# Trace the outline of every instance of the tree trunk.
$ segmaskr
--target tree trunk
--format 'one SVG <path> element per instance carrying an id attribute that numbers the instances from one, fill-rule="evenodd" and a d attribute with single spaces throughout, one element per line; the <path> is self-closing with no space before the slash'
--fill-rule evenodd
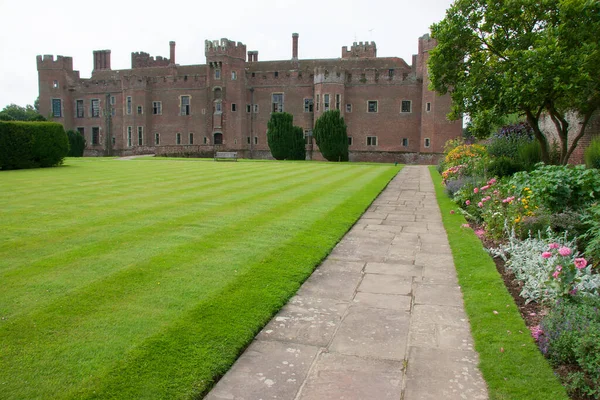
<path id="1" fill-rule="evenodd" d="M 539 116 L 541 112 L 541 108 L 535 116 L 530 110 L 526 110 L 527 121 L 533 130 L 535 138 L 537 139 L 540 144 L 542 160 L 545 164 L 549 164 L 550 160 L 548 142 L 546 137 L 541 131 L 539 127 Z"/>

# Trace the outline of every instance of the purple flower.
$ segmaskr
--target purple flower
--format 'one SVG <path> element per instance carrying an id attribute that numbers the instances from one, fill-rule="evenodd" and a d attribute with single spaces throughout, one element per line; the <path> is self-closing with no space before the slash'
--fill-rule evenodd
<path id="1" fill-rule="evenodd" d="M 570 248 L 566 247 L 560 247 L 558 251 L 561 256 L 567 256 L 571 254 L 572 254 L 572 250 Z"/>

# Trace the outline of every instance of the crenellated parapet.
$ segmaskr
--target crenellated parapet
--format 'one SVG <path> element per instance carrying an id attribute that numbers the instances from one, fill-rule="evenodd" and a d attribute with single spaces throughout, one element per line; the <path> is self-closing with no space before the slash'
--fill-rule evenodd
<path id="1" fill-rule="evenodd" d="M 347 46 L 342 47 L 342 59 L 353 58 L 376 58 L 377 51 L 375 41 L 369 42 L 354 42 L 349 51 Z"/>
<path id="2" fill-rule="evenodd" d="M 55 60 L 53 55 L 37 55 L 37 70 L 49 69 L 64 70 L 69 71 L 73 71 L 73 61 L 72 57 L 66 57 L 58 55 Z"/>
<path id="3" fill-rule="evenodd" d="M 243 43 L 239 42 L 232 41 L 225 38 L 220 39 L 222 40 L 212 40 L 214 41 L 206 40 L 205 43 L 205 53 L 207 60 L 212 58 L 226 56 L 226 57 L 237 58 L 246 61 L 246 47 Z"/>
<path id="4" fill-rule="evenodd" d="M 131 52 L 131 64 L 132 68 L 162 67 L 170 66 L 170 59 L 165 57 L 159 56 L 154 57 L 144 52 Z"/>

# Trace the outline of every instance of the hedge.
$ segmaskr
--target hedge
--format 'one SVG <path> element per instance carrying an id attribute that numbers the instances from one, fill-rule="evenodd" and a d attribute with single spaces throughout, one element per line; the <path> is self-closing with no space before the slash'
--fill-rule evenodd
<path id="1" fill-rule="evenodd" d="M 59 166 L 69 151 L 69 143 L 66 132 L 61 124 L 50 122 L 22 122 L 0 122 L 0 169 L 5 170 Z"/>

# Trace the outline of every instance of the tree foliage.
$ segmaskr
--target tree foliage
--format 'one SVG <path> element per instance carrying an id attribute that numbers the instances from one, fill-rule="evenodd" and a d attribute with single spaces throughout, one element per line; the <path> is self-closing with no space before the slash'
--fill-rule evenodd
<path id="1" fill-rule="evenodd" d="M 303 132 L 302 128 L 293 125 L 293 115 L 283 112 L 273 113 L 267 125 L 267 135 L 268 143 L 271 153 L 276 160 L 304 160 L 306 156 L 305 151 Z"/>
<path id="2" fill-rule="evenodd" d="M 517 113 L 525 116 L 541 146 L 543 161 L 549 162 L 549 141 L 539 124 L 543 112 L 549 116 L 556 127 L 560 141 L 561 163 L 565 163 L 576 147 L 592 114 L 600 104 L 600 46 L 598 42 L 600 35 L 600 3 L 593 0 L 519 0 L 496 2 L 477 0 L 457 0 L 447 11 L 445 19 L 431 27 L 432 35 L 439 44 L 430 53 L 429 67 L 432 88 L 442 94 L 451 93 L 453 107 L 449 117 L 455 119 L 465 112 L 474 120 L 496 122 L 502 115 Z M 567 145 L 569 124 L 566 115 L 573 110 L 579 115 L 581 122 L 571 146 Z"/>
<path id="3" fill-rule="evenodd" d="M 331 110 L 323 113 L 317 120 L 313 131 L 316 142 L 324 158 L 330 161 L 349 161 L 348 144 L 347 127 L 343 118 L 338 110 Z"/>
<path id="4" fill-rule="evenodd" d="M 68 157 L 82 157 L 83 155 L 86 144 L 85 138 L 77 131 L 70 130 L 66 132 L 68 137 L 69 143 L 69 150 Z"/>
<path id="5" fill-rule="evenodd" d="M 0 111 L 0 121 L 46 121 L 46 119 L 41 115 L 38 112 L 33 106 L 29 105 L 22 107 L 15 104 L 10 104 Z"/>
<path id="6" fill-rule="evenodd" d="M 46 167 L 60 165 L 70 149 L 67 136 L 62 125 L 58 123 L 48 122 L 32 122 L 11 121 L 7 122 L 0 122 L 0 170 Z"/>

